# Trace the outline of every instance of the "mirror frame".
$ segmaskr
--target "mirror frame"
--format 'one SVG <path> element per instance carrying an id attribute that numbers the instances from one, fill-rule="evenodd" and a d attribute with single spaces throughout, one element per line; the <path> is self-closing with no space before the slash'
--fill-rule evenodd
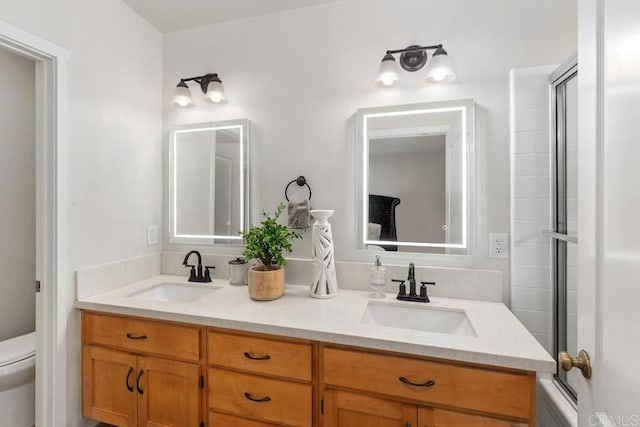
<path id="1" fill-rule="evenodd" d="M 214 122 L 207 122 L 176 126 L 170 130 L 169 149 L 169 243 L 221 246 L 236 246 L 243 245 L 245 240 L 239 235 L 176 235 L 177 222 L 176 211 L 176 201 L 177 197 L 176 190 L 176 139 L 179 134 L 192 132 L 231 129 L 240 128 L 240 156 L 242 164 L 240 174 L 241 190 L 242 194 L 240 198 L 241 208 L 240 228 L 245 231 L 252 222 L 251 213 L 252 188 L 251 169 L 250 123 L 248 119 L 239 119 Z M 232 243 L 216 243 L 215 240 L 228 240 Z"/>
<path id="2" fill-rule="evenodd" d="M 390 241 L 378 241 L 368 240 L 366 233 L 368 220 L 369 142 L 367 127 L 368 119 L 377 117 L 411 115 L 431 112 L 461 111 L 462 117 L 464 153 L 463 162 L 465 174 L 463 181 L 463 243 L 440 243 L 397 241 L 392 242 L 393 246 L 412 247 L 424 247 L 443 248 L 454 253 L 436 254 L 424 254 L 428 255 L 471 255 L 474 247 L 475 227 L 475 171 L 476 167 L 475 148 L 475 104 L 473 99 L 458 100 L 364 108 L 358 109 L 356 115 L 357 119 L 356 156 L 357 162 L 355 182 L 357 186 L 356 199 L 357 248 L 361 250 L 367 250 L 369 245 L 389 245 Z M 413 252 L 407 251 L 398 251 L 398 254 Z"/>

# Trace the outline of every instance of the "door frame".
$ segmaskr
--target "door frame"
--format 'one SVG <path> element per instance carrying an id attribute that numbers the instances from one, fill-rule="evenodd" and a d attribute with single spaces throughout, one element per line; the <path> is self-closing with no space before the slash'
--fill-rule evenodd
<path id="1" fill-rule="evenodd" d="M 72 304 L 71 280 L 65 263 L 66 255 L 66 217 L 67 196 L 66 191 L 68 123 L 67 109 L 68 95 L 68 64 L 70 55 L 68 51 L 48 41 L 0 20 L 0 48 L 34 61 L 35 65 L 36 106 L 35 110 L 36 146 L 36 277 L 41 283 L 41 291 L 36 294 L 36 397 L 36 425 L 41 427 L 66 425 L 67 351 L 66 327 L 68 320 L 68 310 L 63 310 Z"/>

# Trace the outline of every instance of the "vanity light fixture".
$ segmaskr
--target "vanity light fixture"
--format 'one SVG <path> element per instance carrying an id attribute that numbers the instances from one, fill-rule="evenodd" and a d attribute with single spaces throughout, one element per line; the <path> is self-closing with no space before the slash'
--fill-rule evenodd
<path id="1" fill-rule="evenodd" d="M 202 91 L 209 100 L 214 103 L 225 103 L 227 100 L 222 83 L 217 73 L 207 73 L 207 74 L 200 76 L 181 79 L 177 85 L 174 92 L 174 96 L 171 103 L 172 105 L 184 108 L 193 107 L 194 103 L 190 91 L 186 82 L 193 81 L 199 84 Z"/>
<path id="2" fill-rule="evenodd" d="M 396 86 L 400 80 L 399 68 L 393 55 L 400 53 L 399 61 L 400 65 L 405 71 L 414 72 L 422 69 L 427 62 L 427 50 L 435 50 L 427 66 L 426 81 L 435 83 L 455 81 L 456 76 L 451 67 L 450 61 L 447 53 L 444 49 L 442 44 L 438 45 L 424 46 L 413 45 L 404 49 L 392 50 L 387 50 L 386 54 L 383 58 L 379 68 L 376 85 L 380 87 L 389 87 Z"/>

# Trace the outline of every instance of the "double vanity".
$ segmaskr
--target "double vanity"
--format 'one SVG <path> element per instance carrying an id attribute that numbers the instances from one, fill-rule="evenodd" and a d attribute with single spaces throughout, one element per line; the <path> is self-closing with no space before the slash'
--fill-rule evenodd
<path id="1" fill-rule="evenodd" d="M 190 284 L 184 277 L 162 275 L 77 300 L 76 306 L 82 310 L 83 380 L 83 415 L 91 419 L 121 426 L 403 426 L 535 426 L 536 373 L 552 373 L 556 363 L 502 303 L 432 297 L 429 304 L 399 301 L 390 293 L 383 299 L 372 299 L 370 292 L 342 289 L 334 300 L 309 299 L 309 287 L 287 285 L 284 297 L 267 303 L 250 300 L 246 288 L 215 279 L 210 284 Z"/>

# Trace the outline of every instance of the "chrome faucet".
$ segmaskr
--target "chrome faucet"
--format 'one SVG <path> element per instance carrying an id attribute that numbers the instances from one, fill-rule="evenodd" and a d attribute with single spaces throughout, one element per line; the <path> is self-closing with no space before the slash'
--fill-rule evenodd
<path id="1" fill-rule="evenodd" d="M 428 303 L 430 301 L 428 297 L 426 285 L 435 285 L 435 282 L 421 282 L 420 292 L 418 296 L 416 292 L 415 267 L 414 263 L 412 261 L 409 265 L 408 276 L 406 280 L 409 282 L 409 295 L 406 292 L 405 280 L 392 279 L 393 282 L 399 283 L 399 292 L 396 299 L 400 300 L 411 301 Z"/>
<path id="2" fill-rule="evenodd" d="M 190 275 L 188 281 L 193 282 L 212 282 L 210 271 L 210 269 L 215 269 L 215 266 L 204 266 L 204 273 L 203 271 L 202 258 L 200 253 L 196 250 L 192 250 L 187 253 L 183 261 L 183 266 L 191 268 Z M 197 257 L 197 265 L 188 264 L 189 257 L 195 253 Z"/>

